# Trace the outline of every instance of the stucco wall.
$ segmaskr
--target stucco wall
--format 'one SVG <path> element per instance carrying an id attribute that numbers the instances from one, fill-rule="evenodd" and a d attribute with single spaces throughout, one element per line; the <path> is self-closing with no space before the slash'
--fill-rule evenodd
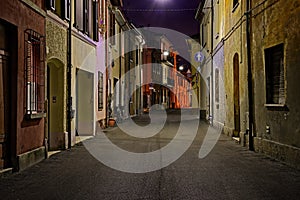
<path id="1" fill-rule="evenodd" d="M 226 94 L 225 95 L 226 116 L 225 125 L 225 133 L 229 135 L 233 135 L 234 125 L 234 76 L 233 63 L 234 55 L 238 53 L 239 63 L 239 84 L 240 106 L 240 126 L 241 132 L 246 132 L 246 114 L 248 110 L 247 68 L 246 41 L 245 23 L 243 20 L 241 24 L 236 25 L 243 15 L 245 11 L 244 1 L 240 1 L 238 7 L 232 12 L 233 5 L 231 0 L 225 0 L 225 21 L 224 32 L 225 36 L 224 45 L 224 81 Z"/>
<path id="2" fill-rule="evenodd" d="M 24 99 L 24 87 L 24 31 L 27 29 L 32 29 L 42 35 L 45 35 L 44 31 L 45 25 L 45 20 L 44 16 L 37 12 L 32 9 L 26 4 L 16 0 L 8 0 L 4 1 L 1 1 L 0 12 L 0 18 L 18 27 L 18 38 L 16 38 L 18 42 L 18 57 L 17 68 L 18 72 L 14 71 L 17 75 L 16 80 L 14 77 L 14 82 L 12 86 L 12 94 L 14 98 L 13 103 L 18 105 L 12 105 L 17 108 L 15 113 L 11 113 L 14 119 L 12 124 L 16 126 L 16 137 L 12 135 L 12 138 L 16 138 L 16 153 L 17 155 L 25 152 L 42 146 L 44 138 L 44 119 L 32 120 L 28 120 L 25 118 Z M 16 120 L 16 124 L 14 124 L 14 120 Z M 15 84 L 18 87 L 14 87 Z"/>
<path id="3" fill-rule="evenodd" d="M 253 12 L 252 26 L 253 34 L 252 46 L 254 77 L 255 82 L 254 86 L 255 110 L 255 121 L 256 127 L 255 129 L 257 137 L 288 145 L 300 148 L 300 117 L 299 113 L 300 109 L 299 101 L 300 97 L 299 83 L 300 71 L 299 67 L 300 59 L 300 45 L 299 47 L 300 35 L 299 31 L 300 23 L 300 1 L 288 1 L 280 0 L 278 1 L 268 1 Z M 284 65 L 285 73 L 286 95 L 286 106 L 281 108 L 275 107 L 265 107 L 266 100 L 265 67 L 264 49 L 274 46 L 281 43 L 284 43 Z M 266 126 L 270 126 L 270 132 L 266 133 Z"/>

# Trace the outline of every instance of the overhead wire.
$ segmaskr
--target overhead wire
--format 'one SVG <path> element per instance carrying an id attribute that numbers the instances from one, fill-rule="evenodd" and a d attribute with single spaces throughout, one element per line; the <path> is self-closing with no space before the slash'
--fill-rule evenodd
<path id="1" fill-rule="evenodd" d="M 128 9 L 123 9 L 124 11 L 131 12 L 182 12 L 191 11 L 195 11 L 198 9 L 196 8 L 187 8 L 171 9 L 138 9 L 126 8 Z"/>

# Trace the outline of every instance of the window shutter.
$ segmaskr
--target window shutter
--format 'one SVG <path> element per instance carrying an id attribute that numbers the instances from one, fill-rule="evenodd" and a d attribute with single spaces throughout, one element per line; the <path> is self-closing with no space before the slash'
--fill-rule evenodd
<path id="1" fill-rule="evenodd" d="M 110 12 L 110 41 L 113 46 L 115 43 L 115 16 L 113 12 Z"/>
<path id="2" fill-rule="evenodd" d="M 63 4 L 62 7 L 63 7 L 62 11 L 62 15 L 64 18 L 65 19 L 69 21 L 70 19 L 70 0 L 63 0 L 62 3 Z"/>
<path id="3" fill-rule="evenodd" d="M 84 28 L 83 30 L 85 34 L 89 35 L 89 0 L 84 0 L 83 11 L 83 28 Z"/>
<path id="4" fill-rule="evenodd" d="M 81 31 L 83 31 L 83 1 L 81 0 L 76 0 L 75 11 L 76 12 L 75 17 L 75 27 Z"/>
<path id="5" fill-rule="evenodd" d="M 285 102 L 285 82 L 284 65 L 283 44 L 281 44 L 270 48 L 265 51 L 266 73 L 266 89 L 267 103 L 276 104 L 284 104 Z"/>
<path id="6" fill-rule="evenodd" d="M 98 2 L 93 2 L 93 38 L 96 42 L 97 41 L 99 40 L 98 35 Z"/>
<path id="7" fill-rule="evenodd" d="M 46 5 L 48 10 L 50 10 L 55 11 L 55 0 L 47 0 Z"/>

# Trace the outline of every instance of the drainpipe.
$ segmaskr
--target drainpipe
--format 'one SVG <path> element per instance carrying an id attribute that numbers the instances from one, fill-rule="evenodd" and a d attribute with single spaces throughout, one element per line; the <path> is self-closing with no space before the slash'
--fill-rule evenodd
<path id="1" fill-rule="evenodd" d="M 213 28 L 214 14 L 214 10 L 213 6 L 214 0 L 211 0 L 211 112 L 210 114 L 211 126 L 213 126 L 214 116 L 214 75 L 213 77 L 214 73 L 213 58 L 213 52 L 214 48 L 213 46 L 214 38 L 213 33 L 214 29 Z"/>
<path id="2" fill-rule="evenodd" d="M 251 23 L 250 19 L 251 15 L 251 0 L 247 0 L 246 11 L 246 32 L 247 52 L 247 57 L 248 77 L 248 91 L 249 111 L 249 150 L 254 150 L 253 141 L 253 92 L 252 77 L 252 73 L 251 54 L 251 37 Z"/>
<path id="3" fill-rule="evenodd" d="M 72 75 L 72 67 L 71 58 L 72 54 L 71 49 L 72 51 L 71 45 L 72 27 L 72 22 L 71 24 L 72 18 L 71 10 L 72 8 L 72 1 L 69 1 L 70 5 L 70 15 L 68 33 L 68 43 L 67 66 L 67 123 L 68 141 L 68 147 L 70 150 L 71 146 L 71 129 L 72 111 L 72 95 L 71 91 Z"/>

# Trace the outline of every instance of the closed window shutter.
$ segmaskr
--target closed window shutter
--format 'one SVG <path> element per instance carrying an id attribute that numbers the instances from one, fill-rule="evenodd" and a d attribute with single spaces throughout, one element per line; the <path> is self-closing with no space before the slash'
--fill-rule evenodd
<path id="1" fill-rule="evenodd" d="M 93 2 L 93 38 L 96 42 L 97 41 L 99 40 L 98 35 L 98 2 Z"/>
<path id="2" fill-rule="evenodd" d="M 62 12 L 62 16 L 65 18 L 63 19 L 70 20 L 70 0 L 63 0 L 62 3 L 63 3 L 62 8 L 63 6 Z"/>
<path id="3" fill-rule="evenodd" d="M 55 0 L 47 0 L 46 5 L 48 10 L 50 10 L 55 11 Z"/>
<path id="4" fill-rule="evenodd" d="M 75 13 L 76 11 L 75 18 L 75 27 L 80 30 L 83 31 L 83 1 L 81 0 L 76 0 L 76 6 Z"/>
<path id="5" fill-rule="evenodd" d="M 110 15 L 110 41 L 113 46 L 115 43 L 115 17 L 114 13 L 111 12 Z"/>
<path id="6" fill-rule="evenodd" d="M 85 32 L 88 36 L 89 34 L 89 0 L 84 0 L 84 14 L 83 12 L 84 17 L 83 15 L 84 20 L 83 24 L 84 30 L 84 34 Z"/>
<path id="7" fill-rule="evenodd" d="M 267 103 L 276 104 L 284 104 L 285 102 L 285 82 L 284 65 L 283 44 L 281 44 L 274 47 L 270 48 L 265 51 L 266 59 L 265 57 L 266 65 L 266 89 Z"/>

